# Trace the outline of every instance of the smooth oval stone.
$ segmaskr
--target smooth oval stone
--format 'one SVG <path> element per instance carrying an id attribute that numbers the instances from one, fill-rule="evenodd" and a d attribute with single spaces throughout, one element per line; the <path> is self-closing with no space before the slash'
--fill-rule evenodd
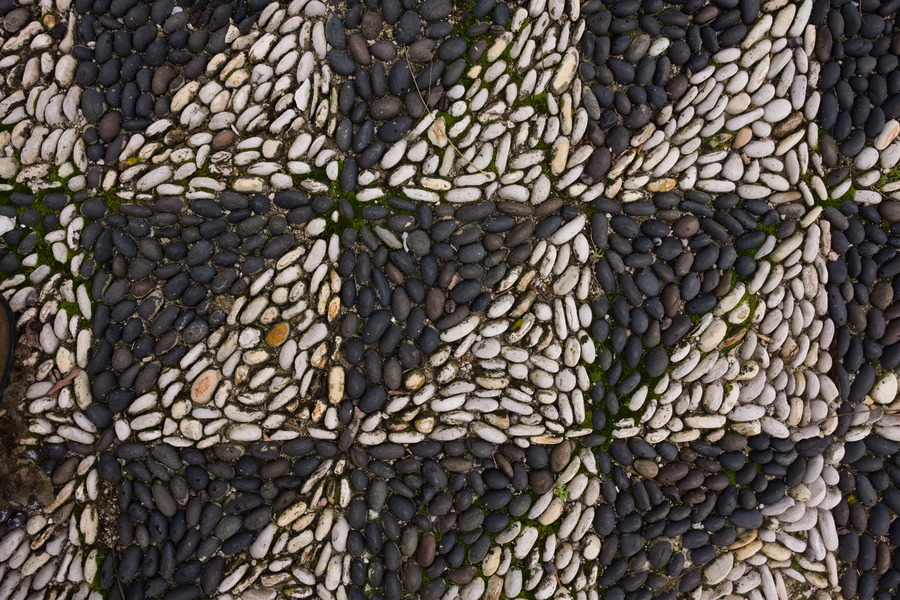
<path id="1" fill-rule="evenodd" d="M 756 509 L 749 509 L 737 508 L 729 516 L 731 523 L 736 527 L 747 529 L 754 529 L 760 527 L 762 524 L 763 517 L 760 511 Z"/>
<path id="2" fill-rule="evenodd" d="M 337 49 L 332 49 L 327 54 L 327 59 L 330 67 L 338 74 L 347 77 L 353 75 L 356 70 L 356 66 L 349 54 Z"/>
<path id="3" fill-rule="evenodd" d="M 378 136 L 380 140 L 386 143 L 393 143 L 399 141 L 410 129 L 413 123 L 412 118 L 404 115 L 391 118 L 381 125 L 378 130 Z"/>

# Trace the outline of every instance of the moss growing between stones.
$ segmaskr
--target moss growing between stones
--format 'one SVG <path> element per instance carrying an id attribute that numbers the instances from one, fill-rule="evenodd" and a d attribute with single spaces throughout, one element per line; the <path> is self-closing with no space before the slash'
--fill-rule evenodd
<path id="1" fill-rule="evenodd" d="M 525 106 L 529 106 L 535 109 L 536 114 L 539 113 L 547 113 L 549 109 L 546 92 L 542 92 L 535 95 L 520 99 L 520 103 Z"/>
<path id="2" fill-rule="evenodd" d="M 73 302 L 63 301 L 59 303 L 59 309 L 64 310 L 69 317 L 74 315 L 78 315 L 83 316 L 80 309 L 77 303 Z"/>
<path id="3" fill-rule="evenodd" d="M 68 264 L 62 264 L 55 259 L 50 246 L 45 240 L 45 235 L 50 232 L 45 226 L 44 221 L 45 217 L 59 213 L 49 208 L 44 201 L 44 197 L 49 193 L 57 192 L 60 188 L 32 189 L 26 185 L 13 180 L 3 179 L 0 183 L 10 187 L 11 189 L 0 191 L 0 204 L 12 207 L 11 196 L 14 192 L 33 196 L 35 200 L 28 206 L 14 206 L 17 217 L 28 210 L 35 210 L 40 216 L 38 223 L 33 226 L 24 226 L 17 222 L 18 228 L 27 233 L 34 232 L 39 234 L 37 244 L 27 255 L 36 254 L 38 258 L 37 264 L 33 267 L 25 267 L 21 265 L 21 260 L 27 256 L 19 255 L 14 246 L 5 243 L 7 250 L 17 255 L 20 263 L 20 267 L 8 276 L 19 273 L 27 275 L 33 272 L 38 266 L 45 265 L 50 266 L 53 272 L 68 272 Z M 73 253 L 67 253 L 67 263 Z"/>
<path id="4" fill-rule="evenodd" d="M 564 485 L 559 484 L 554 487 L 553 492 L 554 496 L 564 501 L 568 500 L 569 492 Z"/>
<path id="5" fill-rule="evenodd" d="M 191 179 L 198 177 L 207 177 L 215 179 L 217 176 L 211 172 L 209 163 L 205 162 L 203 166 L 199 168 L 190 175 Z M 191 161 L 185 161 L 188 162 L 193 162 Z"/>
<path id="6" fill-rule="evenodd" d="M 736 473 L 733 471 L 725 471 L 723 472 L 727 475 L 728 479 L 730 485 L 737 485 L 736 478 Z"/>
<path id="7" fill-rule="evenodd" d="M 435 119 L 436 120 L 439 118 L 443 118 L 447 132 L 448 131 L 459 122 L 466 117 L 469 113 L 465 113 L 459 117 L 455 117 L 448 112 L 442 111 L 434 111 Z"/>
<path id="8" fill-rule="evenodd" d="M 856 187 L 852 180 L 849 189 L 839 198 L 832 201 L 836 202 L 836 206 L 839 207 L 841 202 L 847 200 L 854 201 L 856 193 Z M 823 204 L 827 205 L 827 201 Z"/>
<path id="9" fill-rule="evenodd" d="M 98 193 L 103 200 L 107 208 L 108 212 L 113 213 L 118 212 L 119 208 L 122 204 L 132 203 L 130 199 L 122 198 L 116 194 L 113 190 L 102 190 Z"/>
<path id="10" fill-rule="evenodd" d="M 294 176 L 294 181 L 297 186 L 303 181 L 310 180 L 317 181 L 326 185 L 331 186 L 337 183 L 336 181 L 332 181 L 328 176 L 325 167 L 319 167 L 304 175 L 298 175 Z M 340 162 L 339 166 L 343 164 Z"/>
<path id="11" fill-rule="evenodd" d="M 0 184 L 6 186 L 10 186 L 10 189 L 0 191 L 0 204 L 8 205 L 10 201 L 10 197 L 11 193 L 16 192 L 31 194 L 32 190 L 27 186 L 12 179 L 0 179 Z"/>
<path id="12" fill-rule="evenodd" d="M 829 207 L 840 209 L 840 205 L 845 200 L 849 200 L 851 201 L 855 199 L 856 188 L 851 178 L 851 184 L 847 191 L 839 198 L 831 198 L 831 190 L 829 190 L 829 196 L 825 200 L 816 198 L 816 206 L 821 206 L 823 209 Z"/>
<path id="13" fill-rule="evenodd" d="M 353 209 L 354 217 L 348 220 L 336 205 L 333 207 L 337 214 L 337 220 L 333 220 L 329 215 L 327 219 L 326 232 L 330 234 L 335 233 L 339 235 L 346 229 L 351 228 L 358 230 L 366 223 L 361 216 L 362 208 L 367 205 L 373 205 L 377 203 L 363 203 L 358 201 L 355 192 L 348 192 L 343 190 L 338 181 L 329 178 L 324 167 L 320 167 L 307 174 L 293 176 L 295 189 L 303 189 L 302 182 L 311 180 L 319 182 L 328 187 L 328 191 L 323 194 L 313 194 L 313 196 L 320 195 L 326 195 L 336 202 L 340 199 L 348 200 Z M 343 166 L 343 162 L 338 163 L 339 171 Z"/>
<path id="14" fill-rule="evenodd" d="M 729 144 L 733 138 L 732 134 L 723 132 L 715 135 L 702 138 L 699 149 L 700 154 L 707 154 L 727 149 Z"/>
<path id="15" fill-rule="evenodd" d="M 880 188 L 889 183 L 900 181 L 900 167 L 896 167 L 886 171 L 878 181 L 877 186 Z"/>
<path id="16" fill-rule="evenodd" d="M 462 1 L 455 3 L 456 10 L 453 34 L 464 38 L 467 29 L 471 26 L 479 22 L 475 17 L 473 13 L 475 5 L 475 1 Z M 473 43 L 476 38 L 468 40 Z"/>
<path id="17" fill-rule="evenodd" d="M 606 450 L 614 439 L 612 435 L 616 428 L 616 424 L 624 420 L 632 419 L 636 427 L 640 425 L 647 404 L 660 397 L 652 392 L 655 386 L 665 374 L 651 378 L 643 375 L 635 390 L 645 385 L 648 390 L 646 398 L 640 407 L 634 410 L 629 408 L 632 392 L 625 396 L 621 397 L 616 392 L 618 404 L 614 412 L 607 404 L 605 400 L 599 403 L 592 402 L 590 389 L 585 395 L 585 420 L 581 423 L 582 427 L 593 429 L 593 415 L 595 411 L 601 411 L 605 417 L 605 423 L 601 430 L 593 430 L 605 438 L 602 447 Z M 621 372 L 617 378 L 615 384 L 610 384 L 607 371 L 595 363 L 588 363 L 582 360 L 581 365 L 586 369 L 592 390 L 597 383 L 602 384 L 604 391 L 604 396 L 619 383 L 635 373 L 647 373 L 643 358 L 636 368 L 631 367 L 606 344 L 596 344 L 598 357 L 604 349 L 610 350 L 621 364 Z"/>
<path id="18" fill-rule="evenodd" d="M 760 222 L 757 225 L 756 229 L 764 232 L 769 235 L 776 236 L 778 228 L 778 225 L 767 226 Z"/>
<path id="19" fill-rule="evenodd" d="M 114 561 L 114 557 L 109 557 L 109 548 L 103 548 L 98 551 L 96 560 L 97 568 L 93 580 L 89 584 L 91 589 L 96 592 L 99 593 L 104 600 L 108 599 L 111 593 L 112 589 L 103 588 L 100 582 L 103 564 L 107 558 Z"/>

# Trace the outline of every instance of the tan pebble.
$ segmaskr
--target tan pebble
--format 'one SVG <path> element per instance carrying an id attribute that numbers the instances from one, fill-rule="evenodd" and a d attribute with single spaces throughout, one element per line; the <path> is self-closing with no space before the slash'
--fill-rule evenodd
<path id="1" fill-rule="evenodd" d="M 536 436 L 529 438 L 532 443 L 542 445 L 553 445 L 558 444 L 562 442 L 564 438 L 556 437 L 548 435 L 542 435 L 540 436 Z"/>
<path id="2" fill-rule="evenodd" d="M 310 363 L 314 368 L 322 369 L 326 366 L 328 357 L 328 348 L 326 343 L 321 343 L 314 351 L 311 357 Z"/>
<path id="3" fill-rule="evenodd" d="M 756 540 L 757 536 L 757 530 L 747 530 L 738 536 L 732 544 L 728 546 L 728 549 L 734 549 L 742 547 L 747 545 Z"/>
<path id="4" fill-rule="evenodd" d="M 743 339 L 746 334 L 748 330 L 745 328 L 739 330 L 724 341 L 722 347 L 728 348 L 739 342 Z"/>
<path id="5" fill-rule="evenodd" d="M 715 319 L 700 336 L 698 347 L 703 352 L 708 352 L 716 348 L 724 338 L 727 332 L 727 325 L 722 319 Z"/>
<path id="6" fill-rule="evenodd" d="M 550 165 L 551 172 L 555 175 L 558 175 L 564 171 L 568 157 L 569 149 L 569 142 L 565 137 L 561 137 L 554 143 L 553 156 Z"/>
<path id="7" fill-rule="evenodd" d="M 790 114 L 786 119 L 775 126 L 772 131 L 772 138 L 781 139 L 796 131 L 798 127 L 802 125 L 804 119 L 802 114 L 798 112 Z"/>
<path id="8" fill-rule="evenodd" d="M 449 140 L 447 136 L 446 125 L 442 117 L 441 119 L 436 119 L 428 129 L 427 134 L 430 142 L 435 145 L 442 148 L 448 146 Z"/>
<path id="9" fill-rule="evenodd" d="M 327 318 L 329 322 L 333 321 L 338 315 L 340 311 L 341 306 L 340 297 L 333 297 L 329 303 L 328 308 Z"/>
<path id="10" fill-rule="evenodd" d="M 415 422 L 416 430 L 422 433 L 430 433 L 433 431 L 435 424 L 435 419 L 432 417 L 424 417 L 419 419 Z"/>
<path id="11" fill-rule="evenodd" d="M 331 368 L 328 381 L 329 401 L 333 404 L 338 404 L 343 399 L 344 391 L 344 380 L 345 380 L 343 367 L 336 366 Z"/>
<path id="12" fill-rule="evenodd" d="M 634 463 L 634 469 L 641 475 L 646 478 L 652 479 L 658 475 L 659 469 L 658 465 L 653 461 L 646 459 L 637 459 Z"/>
<path id="13" fill-rule="evenodd" d="M 653 192 L 664 192 L 671 191 L 676 185 L 676 180 L 671 178 L 666 178 L 664 179 L 657 180 L 650 182 L 647 186 L 647 190 Z"/>
<path id="14" fill-rule="evenodd" d="M 747 545 L 735 550 L 735 557 L 737 561 L 742 561 L 747 559 L 756 554 L 762 547 L 762 541 L 756 540 Z"/>
<path id="15" fill-rule="evenodd" d="M 405 376 L 404 386 L 409 390 L 413 391 L 417 390 L 423 386 L 426 381 L 422 372 L 418 370 L 413 370 Z"/>
<path id="16" fill-rule="evenodd" d="M 880 151 L 885 150 L 898 135 L 900 135 L 900 124 L 897 120 L 893 119 L 887 123 L 886 123 L 881 133 L 875 138 L 874 145 L 875 149 Z"/>
<path id="17" fill-rule="evenodd" d="M 735 137 L 733 143 L 733 148 L 736 149 L 742 148 L 744 146 L 752 139 L 753 135 L 752 131 L 749 127 L 745 127 L 738 132 Z"/>
<path id="18" fill-rule="evenodd" d="M 771 559 L 778 561 L 786 561 L 790 560 L 792 553 L 788 548 L 776 543 L 768 543 L 762 545 L 762 552 Z"/>
<path id="19" fill-rule="evenodd" d="M 322 402 L 317 402 L 313 411 L 313 413 L 311 418 L 313 422 L 318 423 L 321 421 L 324 416 L 327 406 Z"/>
<path id="20" fill-rule="evenodd" d="M 209 402 L 218 384 L 222 378 L 221 374 L 216 370 L 211 369 L 204 372 L 192 383 L 190 392 L 192 401 L 199 404 L 205 404 Z"/>
<path id="21" fill-rule="evenodd" d="M 487 422 L 492 425 L 498 428 L 503 429 L 508 429 L 510 425 L 510 421 L 508 416 L 503 416 L 495 414 L 485 414 L 484 417 Z"/>

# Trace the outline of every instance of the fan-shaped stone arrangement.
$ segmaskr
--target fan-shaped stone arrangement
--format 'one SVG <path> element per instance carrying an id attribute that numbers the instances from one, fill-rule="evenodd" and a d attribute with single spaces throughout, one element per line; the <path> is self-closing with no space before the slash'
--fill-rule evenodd
<path id="1" fill-rule="evenodd" d="M 16 359 L 0 407 L 0 598 L 15 600 L 365 599 L 702 600 L 894 599 L 900 592 L 900 302 L 900 2 L 824 0 L 363 0 L 0 0 L 0 292 L 11 307 L 4 355 Z"/>

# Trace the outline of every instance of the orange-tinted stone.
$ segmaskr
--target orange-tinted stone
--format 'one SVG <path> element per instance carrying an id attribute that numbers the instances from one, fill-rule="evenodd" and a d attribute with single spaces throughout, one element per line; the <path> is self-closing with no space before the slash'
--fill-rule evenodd
<path id="1" fill-rule="evenodd" d="M 266 337 L 267 344 L 271 347 L 276 347 L 285 341 L 289 332 L 289 326 L 285 321 L 276 325 L 270 329 Z"/>

